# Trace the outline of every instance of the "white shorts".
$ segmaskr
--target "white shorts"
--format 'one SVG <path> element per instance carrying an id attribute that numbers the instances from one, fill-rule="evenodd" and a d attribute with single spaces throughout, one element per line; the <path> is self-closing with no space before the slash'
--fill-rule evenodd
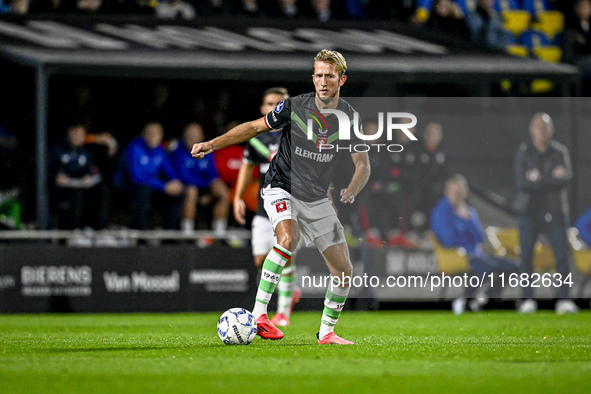
<path id="1" fill-rule="evenodd" d="M 278 223 L 286 219 L 291 219 L 296 220 L 303 239 L 307 246 L 315 245 L 321 253 L 330 246 L 346 242 L 342 225 L 338 219 L 333 206 L 329 199 L 327 198 L 312 202 L 305 202 L 297 199 L 293 199 L 291 195 L 284 190 L 279 188 L 273 188 L 269 185 L 261 191 L 261 195 L 264 201 L 264 207 L 270 219 L 274 230 Z"/>
<path id="2" fill-rule="evenodd" d="M 268 218 L 260 215 L 255 215 L 252 221 L 251 230 L 251 243 L 253 255 L 267 255 L 272 248 L 276 243 L 276 237 L 272 225 Z"/>

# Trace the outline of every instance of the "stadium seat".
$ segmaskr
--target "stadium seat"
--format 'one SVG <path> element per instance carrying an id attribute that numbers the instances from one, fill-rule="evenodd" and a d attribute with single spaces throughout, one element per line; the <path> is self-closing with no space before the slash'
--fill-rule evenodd
<path id="1" fill-rule="evenodd" d="M 422 8 L 417 8 L 415 15 L 417 19 L 420 23 L 426 23 L 429 18 L 430 12 L 428 9 Z"/>
<path id="2" fill-rule="evenodd" d="M 546 11 L 537 15 L 537 21 L 531 26 L 535 29 L 544 32 L 549 39 L 553 41 L 557 34 L 564 30 L 565 21 L 564 16 L 561 12 L 557 11 Z"/>
<path id="3" fill-rule="evenodd" d="M 517 228 L 505 228 L 490 226 L 485 231 L 488 240 L 492 246 L 495 255 L 502 257 L 513 259 L 521 259 L 521 251 L 519 237 L 519 232 Z M 534 250 L 534 256 L 533 267 L 536 272 L 549 272 L 554 270 L 555 266 L 555 259 L 551 248 L 545 245 L 538 240 L 535 245 Z"/>
<path id="4" fill-rule="evenodd" d="M 529 55 L 529 51 L 527 47 L 522 45 L 511 44 L 506 46 L 506 52 L 512 55 L 522 57 L 526 57 Z"/>
<path id="5" fill-rule="evenodd" d="M 560 47 L 554 46 L 546 46 L 544 47 L 533 48 L 532 53 L 538 58 L 542 60 L 554 63 L 560 62 L 562 55 L 562 51 Z M 555 88 L 555 84 L 548 80 L 542 79 L 537 79 L 531 82 L 530 88 L 531 92 L 537 94 L 547 93 L 553 91 Z"/>
<path id="6" fill-rule="evenodd" d="M 542 47 L 533 48 L 532 53 L 538 58 L 542 60 L 554 63 L 560 62 L 562 55 L 562 51 L 560 47 L 556 46 L 544 46 Z"/>
<path id="7" fill-rule="evenodd" d="M 511 32 L 515 37 L 519 37 L 523 32 L 529 29 L 530 22 L 531 18 L 529 12 L 522 10 L 511 10 L 509 11 L 503 11 L 504 25 L 505 29 Z"/>
<path id="8" fill-rule="evenodd" d="M 428 236 L 433 246 L 437 261 L 439 271 L 448 275 L 453 275 L 465 273 L 470 271 L 469 261 L 464 248 L 447 248 L 442 246 L 439 242 L 436 236 L 432 232 L 428 232 Z"/>

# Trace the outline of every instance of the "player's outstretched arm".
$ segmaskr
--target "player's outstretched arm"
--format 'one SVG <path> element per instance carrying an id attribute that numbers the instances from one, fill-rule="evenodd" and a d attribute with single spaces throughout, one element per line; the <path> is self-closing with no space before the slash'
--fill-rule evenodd
<path id="1" fill-rule="evenodd" d="M 264 116 L 258 119 L 253 121 L 243 123 L 233 128 L 224 134 L 209 141 L 194 144 L 191 153 L 194 158 L 200 159 L 216 150 L 232 145 L 238 144 L 248 140 L 263 132 L 271 130 L 265 123 Z"/>
<path id="2" fill-rule="evenodd" d="M 340 193 L 342 203 L 353 203 L 356 197 L 368 181 L 371 171 L 369 159 L 367 152 L 352 153 L 351 156 L 355 166 L 355 171 L 349 185 L 346 189 L 342 189 Z"/>

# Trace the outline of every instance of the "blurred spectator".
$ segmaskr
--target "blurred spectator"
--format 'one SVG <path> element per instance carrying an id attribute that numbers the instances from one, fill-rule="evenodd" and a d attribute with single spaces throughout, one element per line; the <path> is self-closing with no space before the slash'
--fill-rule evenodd
<path id="1" fill-rule="evenodd" d="M 280 7 L 281 10 L 286 17 L 295 17 L 298 13 L 298 9 L 296 0 L 278 0 Z"/>
<path id="2" fill-rule="evenodd" d="M 159 3 L 157 0 L 103 0 L 102 6 L 98 11 L 102 13 L 121 14 L 149 15 L 153 15 Z"/>
<path id="3" fill-rule="evenodd" d="M 469 12 L 466 19 L 471 32 L 473 42 L 486 45 L 492 48 L 503 50 L 509 42 L 510 38 L 509 33 L 505 30 L 502 17 L 494 8 L 494 0 L 477 0 L 477 5 L 473 12 Z"/>
<path id="4" fill-rule="evenodd" d="M 244 11 L 248 14 L 253 15 L 257 14 L 259 11 L 259 5 L 257 0 L 241 0 L 242 7 Z"/>
<path id="5" fill-rule="evenodd" d="M 185 197 L 181 217 L 181 229 L 186 232 L 193 232 L 195 225 L 196 210 L 199 202 L 203 202 L 214 199 L 212 227 L 216 234 L 221 236 L 226 232 L 229 209 L 228 189 L 225 183 L 221 181 L 215 164 L 214 155 L 208 155 L 200 160 L 194 159 L 191 154 L 191 150 L 194 144 L 204 141 L 205 137 L 202 126 L 197 123 L 190 123 L 184 129 L 181 140 L 176 143 L 171 152 L 171 160 L 172 164 L 185 186 Z"/>
<path id="6" fill-rule="evenodd" d="M 163 19 L 183 19 L 187 20 L 195 18 L 196 14 L 195 8 L 189 3 L 182 0 L 162 0 L 156 8 L 156 17 Z"/>
<path id="7" fill-rule="evenodd" d="M 435 204 L 443 194 L 443 183 L 446 176 L 446 157 L 440 146 L 443 136 L 442 126 L 436 122 L 431 122 L 426 125 L 417 150 L 417 162 L 414 167 L 413 178 L 412 180 L 414 189 L 412 198 L 413 204 L 411 221 L 413 226 L 421 230 L 426 230 L 428 226 L 430 214 Z"/>
<path id="8" fill-rule="evenodd" d="M 433 3 L 429 18 L 426 23 L 426 26 L 464 38 L 469 39 L 471 35 L 465 20 L 465 15 L 459 6 L 451 0 L 435 0 Z"/>
<path id="9" fill-rule="evenodd" d="M 431 215 L 430 228 L 444 247 L 464 248 L 467 254 L 470 266 L 474 274 L 480 278 L 491 274 L 518 272 L 518 266 L 507 260 L 499 258 L 484 252 L 482 246 L 484 239 L 484 233 L 477 212 L 465 202 L 469 193 L 468 183 L 462 175 L 456 174 L 449 177 L 445 183 L 444 196 L 437 203 Z M 488 300 L 487 298 L 474 298 L 479 287 L 468 286 L 464 296 L 453 301 L 452 309 L 455 314 L 460 314 L 465 311 L 467 299 L 472 299 L 468 304 L 471 311 L 479 311 Z M 500 286 L 490 286 L 487 291 L 487 296 L 491 298 L 498 298 L 502 289 Z"/>
<path id="10" fill-rule="evenodd" d="M 4 6 L 0 6 L 0 14 L 4 13 L 8 13 L 20 15 L 24 15 L 28 14 L 29 10 L 29 0 L 11 0 L 6 2 Z"/>
<path id="11" fill-rule="evenodd" d="M 544 232 L 548 236 L 556 261 L 556 271 L 564 279 L 569 273 L 570 250 L 566 235 L 568 223 L 569 210 L 567 188 L 572 178 L 572 170 L 568 148 L 552 139 L 554 132 L 554 127 L 551 117 L 545 113 L 536 113 L 531 119 L 529 127 L 531 141 L 520 145 L 515 161 L 514 172 L 517 193 L 513 207 L 520 214 L 519 221 L 522 273 L 529 276 L 530 282 L 533 271 L 533 258 L 534 246 L 540 233 Z M 568 284 L 564 284 L 558 290 L 556 313 L 567 313 L 578 312 L 578 308 L 568 297 Z M 524 299 L 517 310 L 522 313 L 531 313 L 537 311 L 537 304 L 533 297 L 533 287 L 525 286 L 523 290 Z"/>
<path id="12" fill-rule="evenodd" d="M 587 77 L 591 77 L 591 0 L 576 0 L 573 6 L 572 12 L 566 15 L 566 29 L 564 37 L 564 47 L 565 61 L 578 64 Z"/>
<path id="13" fill-rule="evenodd" d="M 184 186 L 171 164 L 168 153 L 160 146 L 164 133 L 161 123 L 151 122 L 146 124 L 141 136 L 131 141 L 122 156 L 120 165 L 115 176 L 115 186 L 124 192 L 130 199 L 134 222 L 132 227 L 143 230 L 148 228 L 148 219 L 152 209 L 152 203 L 153 197 L 164 197 L 170 208 L 168 223 L 168 228 L 176 228 L 178 224 L 182 194 L 184 190 Z"/>
<path id="14" fill-rule="evenodd" d="M 465 248 L 470 266 L 475 275 L 481 278 L 490 274 L 518 272 L 519 268 L 511 262 L 484 252 L 482 246 L 484 239 L 484 232 L 475 209 L 468 205 L 466 201 L 469 191 L 468 182 L 462 175 L 456 174 L 448 178 L 445 184 L 445 194 L 436 204 L 431 215 L 431 229 L 439 241 L 441 245 L 450 248 Z M 467 305 L 474 312 L 479 311 L 488 300 L 484 298 L 474 298 L 478 287 L 468 286 L 464 296 L 453 301 L 452 309 L 455 314 L 465 313 L 467 299 L 472 299 Z M 503 287 L 497 286 L 490 286 L 487 291 L 487 296 L 491 298 L 498 298 Z"/>
<path id="15" fill-rule="evenodd" d="M 231 189 L 230 198 L 232 201 L 239 172 L 242 165 L 244 149 L 244 145 L 232 145 L 215 151 L 215 161 L 220 177 L 225 184 Z M 225 128 L 226 131 L 237 125 L 239 122 L 230 122 Z"/>
<path id="16" fill-rule="evenodd" d="M 591 247 L 591 208 L 579 217 L 580 218 L 576 221 L 574 226 L 578 229 L 580 237 L 585 244 L 589 247 Z"/>
<path id="17" fill-rule="evenodd" d="M 85 126 L 78 124 L 68 127 L 66 139 L 52 150 L 49 163 L 51 196 L 51 205 L 57 211 L 60 228 L 69 229 L 77 229 L 87 226 L 102 230 L 106 225 L 106 211 L 101 203 L 103 194 L 101 186 L 102 176 L 94 163 L 90 152 L 85 148 L 87 133 Z"/>
<path id="18" fill-rule="evenodd" d="M 328 22 L 331 17 L 331 0 L 311 0 L 318 19 L 321 22 Z"/>
<path id="19" fill-rule="evenodd" d="M 372 173 L 366 189 L 362 196 L 366 209 L 362 208 L 362 215 L 368 215 L 370 230 L 366 232 L 366 239 L 368 244 L 375 247 L 381 246 L 385 243 L 382 239 L 386 239 L 391 246 L 414 247 L 414 243 L 406 238 L 412 202 L 411 196 L 414 168 L 417 158 L 417 151 L 416 144 L 410 144 L 410 140 L 400 129 L 394 132 L 395 142 L 403 148 L 400 152 L 381 151 L 370 154 Z M 376 123 L 370 122 L 363 127 L 366 134 L 376 134 L 378 126 Z M 398 123 L 409 123 L 410 119 L 398 119 Z M 415 127 L 408 129 L 414 134 Z M 383 131 L 382 139 L 387 135 Z"/>
<path id="20" fill-rule="evenodd" d="M 78 0 L 76 1 L 76 5 L 75 7 L 77 11 L 85 13 L 94 13 L 98 11 L 101 7 L 103 0 Z"/>

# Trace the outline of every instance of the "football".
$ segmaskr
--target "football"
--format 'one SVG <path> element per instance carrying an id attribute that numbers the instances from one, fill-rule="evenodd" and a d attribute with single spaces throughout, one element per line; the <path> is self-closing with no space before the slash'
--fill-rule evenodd
<path id="1" fill-rule="evenodd" d="M 232 308 L 223 313 L 218 321 L 217 328 L 218 335 L 225 344 L 232 345 L 248 345 L 255 339 L 257 331 L 256 319 L 254 317 L 249 311 L 243 308 Z"/>

